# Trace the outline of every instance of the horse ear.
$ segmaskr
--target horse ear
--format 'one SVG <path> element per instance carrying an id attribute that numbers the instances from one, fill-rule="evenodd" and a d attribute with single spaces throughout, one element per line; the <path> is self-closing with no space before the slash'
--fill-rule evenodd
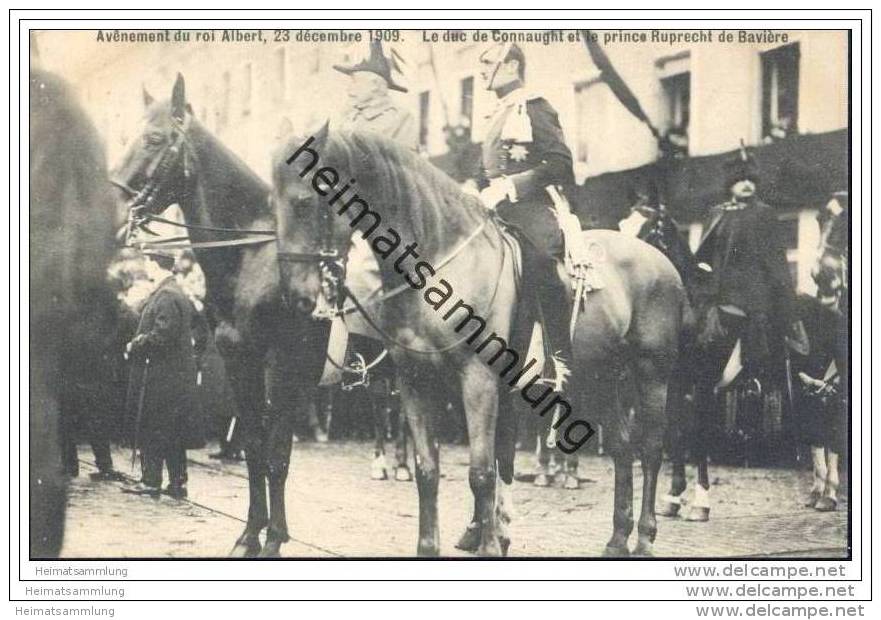
<path id="1" fill-rule="evenodd" d="M 178 74 L 173 89 L 171 101 L 171 111 L 173 116 L 178 120 L 182 120 L 185 118 L 186 110 L 185 82 L 183 77 L 179 72 Z"/>
<path id="2" fill-rule="evenodd" d="M 142 85 L 142 95 L 145 108 L 150 106 L 155 100 L 153 96 L 149 93 L 144 85 Z"/>

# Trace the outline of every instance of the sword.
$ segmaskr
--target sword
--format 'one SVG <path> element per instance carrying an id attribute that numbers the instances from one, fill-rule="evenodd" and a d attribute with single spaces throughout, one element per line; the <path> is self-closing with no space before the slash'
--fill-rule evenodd
<path id="1" fill-rule="evenodd" d="M 131 469 L 134 470 L 137 455 L 137 451 L 140 428 L 143 412 L 143 407 L 150 361 L 149 357 L 146 357 L 140 388 L 138 399 L 138 404 L 135 423 L 131 460 Z"/>

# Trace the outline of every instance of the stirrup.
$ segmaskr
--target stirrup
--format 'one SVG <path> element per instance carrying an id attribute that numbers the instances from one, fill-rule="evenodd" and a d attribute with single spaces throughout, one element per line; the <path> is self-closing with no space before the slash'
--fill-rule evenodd
<path id="1" fill-rule="evenodd" d="M 349 381 L 345 380 L 346 373 L 343 374 L 343 378 L 341 382 L 341 387 L 343 391 L 350 391 L 360 386 L 368 387 L 370 384 L 370 377 L 365 358 L 358 352 L 354 353 L 355 359 L 350 362 L 346 367 L 347 372 L 355 377 Z"/>

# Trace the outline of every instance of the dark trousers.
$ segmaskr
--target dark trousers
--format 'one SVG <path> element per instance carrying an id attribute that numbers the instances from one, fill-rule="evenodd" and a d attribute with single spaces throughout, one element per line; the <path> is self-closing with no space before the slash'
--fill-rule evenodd
<path id="1" fill-rule="evenodd" d="M 110 447 L 110 438 L 112 422 L 110 409 L 113 403 L 108 401 L 108 395 L 101 386 L 79 386 L 65 392 L 62 400 L 61 427 L 62 457 L 66 473 L 77 476 L 79 469 L 77 443 L 78 439 L 86 439 L 91 445 L 96 465 L 100 471 L 113 471 L 113 466 Z"/>
<path id="2" fill-rule="evenodd" d="M 558 260 L 538 250 L 527 240 L 521 243 L 523 255 L 523 267 L 524 271 L 523 290 L 525 295 L 532 295 L 540 308 L 546 335 L 550 341 L 546 346 L 552 354 L 561 356 L 570 366 L 573 362 L 571 341 L 569 331 L 573 302 L 572 295 L 567 284 L 561 280 L 557 272 Z"/>
<path id="3" fill-rule="evenodd" d="M 164 461 L 166 466 L 170 485 L 185 485 L 187 481 L 187 471 L 186 450 L 182 447 L 172 447 L 165 450 L 151 449 L 144 449 L 141 454 L 142 480 L 146 485 L 158 488 L 162 485 L 163 474 L 162 469 Z"/>

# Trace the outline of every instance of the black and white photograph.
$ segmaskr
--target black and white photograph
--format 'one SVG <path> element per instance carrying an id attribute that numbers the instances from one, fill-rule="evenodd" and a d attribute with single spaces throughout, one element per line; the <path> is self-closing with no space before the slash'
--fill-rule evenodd
<path id="1" fill-rule="evenodd" d="M 561 29 L 523 20 L 462 21 L 462 29 L 378 19 L 353 24 L 289 19 L 178 20 L 20 21 L 22 58 L 20 128 L 21 295 L 26 295 L 30 322 L 20 321 L 22 376 L 19 470 L 21 576 L 101 578 L 144 560 L 170 560 L 168 578 L 186 579 L 187 560 L 216 560 L 226 576 L 257 564 L 329 576 L 319 560 L 369 560 L 339 568 L 357 579 L 378 575 L 382 560 L 468 560 L 463 578 L 503 578 L 486 559 L 522 560 L 530 579 L 627 579 L 628 571 L 655 570 L 671 579 L 715 577 L 674 567 L 727 565 L 733 578 L 774 577 L 741 567 L 802 566 L 814 573 L 778 573 L 785 579 L 861 576 L 863 499 L 871 496 L 861 429 L 872 414 L 861 389 L 862 326 L 854 317 L 853 213 L 862 222 L 861 186 L 854 179 L 854 88 L 863 89 L 853 26 L 732 22 L 556 20 Z M 432 563 L 408 562 L 393 567 L 423 577 Z"/>

